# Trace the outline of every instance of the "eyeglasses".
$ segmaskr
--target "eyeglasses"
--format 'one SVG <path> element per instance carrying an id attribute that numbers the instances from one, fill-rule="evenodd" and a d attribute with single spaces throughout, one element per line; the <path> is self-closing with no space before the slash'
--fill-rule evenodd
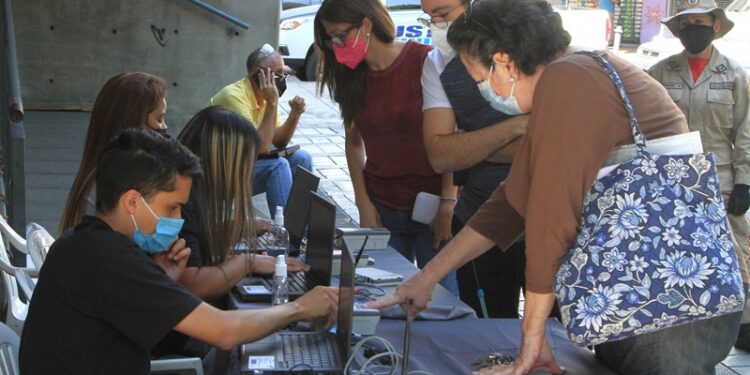
<path id="1" fill-rule="evenodd" d="M 284 81 L 288 78 L 288 74 L 287 74 L 283 72 L 280 73 L 276 72 L 271 72 L 274 76 L 274 80 L 279 82 Z M 254 82 L 259 85 L 260 85 L 260 70 L 263 69 L 269 69 L 265 67 L 259 67 L 259 70 L 255 73 L 253 74 L 251 78 L 256 81 Z"/>
<path id="2" fill-rule="evenodd" d="M 424 26 L 429 28 L 446 29 L 449 25 L 449 21 L 445 18 L 457 8 L 461 6 L 461 4 L 457 4 L 446 11 L 441 15 L 433 16 L 428 19 L 423 17 L 417 18 L 417 21 Z M 443 20 L 441 21 L 434 21 L 435 17 Z"/>
<path id="3" fill-rule="evenodd" d="M 288 78 L 288 74 L 284 73 L 281 74 L 281 75 L 274 73 L 274 79 L 277 81 L 284 81 Z"/>
<path id="4" fill-rule="evenodd" d="M 347 36 L 350 32 L 359 27 L 354 25 L 350 26 L 341 32 L 332 36 L 330 36 L 330 40 L 327 40 L 323 43 L 330 48 L 334 45 L 341 47 L 343 47 Z"/>

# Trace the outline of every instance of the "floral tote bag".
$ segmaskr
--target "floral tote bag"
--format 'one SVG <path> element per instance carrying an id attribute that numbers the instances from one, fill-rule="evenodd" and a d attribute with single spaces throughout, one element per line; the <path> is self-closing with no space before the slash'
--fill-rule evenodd
<path id="1" fill-rule="evenodd" d="M 693 321 L 715 317 L 742 310 L 744 306 L 744 291 L 721 192 L 719 188 L 714 156 L 710 153 L 671 156 L 650 154 L 646 148 L 645 139 L 618 74 L 604 58 L 594 53 L 584 53 L 594 58 L 609 73 L 626 107 L 637 150 L 636 157 L 621 164 L 592 184 L 585 197 L 576 242 L 566 255 L 556 276 L 555 292 L 561 311 L 563 323 L 571 340 L 578 345 L 594 345 L 623 339 Z"/>

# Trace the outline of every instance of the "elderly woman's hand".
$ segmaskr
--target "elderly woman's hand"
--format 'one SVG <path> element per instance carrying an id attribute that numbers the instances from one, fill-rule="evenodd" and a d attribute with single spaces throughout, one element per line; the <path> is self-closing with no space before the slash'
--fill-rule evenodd
<path id="1" fill-rule="evenodd" d="M 412 319 L 421 311 L 426 309 L 437 282 L 427 275 L 424 271 L 420 271 L 410 279 L 401 284 L 397 289 L 393 295 L 380 301 L 370 302 L 368 305 L 369 308 L 380 309 L 386 308 L 398 304 L 407 312 L 407 318 Z M 406 311 L 406 301 L 408 298 L 411 302 L 408 311 Z"/>
<path id="2" fill-rule="evenodd" d="M 546 338 L 546 322 L 555 300 L 554 293 L 538 293 L 527 290 L 524 309 L 523 332 L 519 354 L 512 366 L 496 366 L 488 370 L 489 372 L 479 372 L 479 374 L 527 374 L 536 369 L 543 368 L 554 374 L 561 374 L 565 372 L 556 362 L 550 346 Z"/>
<path id="3" fill-rule="evenodd" d="M 489 368 L 482 369 L 473 373 L 476 375 L 520 375 L 527 374 L 536 369 L 542 368 L 553 374 L 562 374 L 566 371 L 558 365 L 555 360 L 548 342 L 543 334 L 541 335 L 522 337 L 521 352 L 512 365 L 499 365 Z"/>

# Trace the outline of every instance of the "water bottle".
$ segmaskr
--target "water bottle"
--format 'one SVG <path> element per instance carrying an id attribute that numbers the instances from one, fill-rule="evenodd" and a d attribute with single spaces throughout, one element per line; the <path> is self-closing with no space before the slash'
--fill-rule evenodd
<path id="1" fill-rule="evenodd" d="M 284 222 L 283 207 L 277 205 L 274 220 L 274 225 L 271 231 L 273 240 L 270 247 L 267 250 L 267 254 L 275 257 L 282 254 L 287 259 L 289 248 L 289 235 L 283 224 Z"/>
<path id="2" fill-rule="evenodd" d="M 278 305 L 287 303 L 289 299 L 288 295 L 287 280 L 287 270 L 286 259 L 284 255 L 278 255 L 275 266 L 275 272 L 273 281 L 272 300 L 272 305 Z"/>

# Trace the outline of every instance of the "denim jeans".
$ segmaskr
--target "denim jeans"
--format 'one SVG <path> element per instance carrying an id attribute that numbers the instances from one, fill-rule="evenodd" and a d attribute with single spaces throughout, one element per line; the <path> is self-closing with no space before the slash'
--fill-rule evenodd
<path id="1" fill-rule="evenodd" d="M 727 356 L 738 335 L 741 312 L 731 314 L 676 326 L 656 332 L 633 337 L 623 340 L 599 345 L 595 348 L 597 358 L 613 371 L 623 374 L 681 374 L 714 374 L 716 365 Z"/>
<path id="2" fill-rule="evenodd" d="M 396 210 L 385 206 L 377 202 L 373 201 L 380 217 L 381 222 L 390 232 L 390 236 L 389 245 L 395 249 L 411 262 L 413 263 L 416 257 L 417 265 L 421 270 L 435 255 L 437 251 L 432 248 L 433 240 L 433 235 L 428 225 L 416 222 L 411 220 L 412 212 Z M 458 296 L 458 287 L 456 279 L 455 272 L 451 272 L 440 281 L 441 285 L 454 295 Z"/>
<path id="3" fill-rule="evenodd" d="M 299 150 L 286 157 L 281 157 L 273 159 L 261 159 L 257 160 L 254 172 L 252 189 L 253 195 L 265 192 L 270 213 L 272 217 L 275 215 L 275 207 L 280 206 L 285 208 L 292 184 L 292 173 L 298 165 L 312 171 L 312 158 L 310 154 L 303 150 Z"/>

